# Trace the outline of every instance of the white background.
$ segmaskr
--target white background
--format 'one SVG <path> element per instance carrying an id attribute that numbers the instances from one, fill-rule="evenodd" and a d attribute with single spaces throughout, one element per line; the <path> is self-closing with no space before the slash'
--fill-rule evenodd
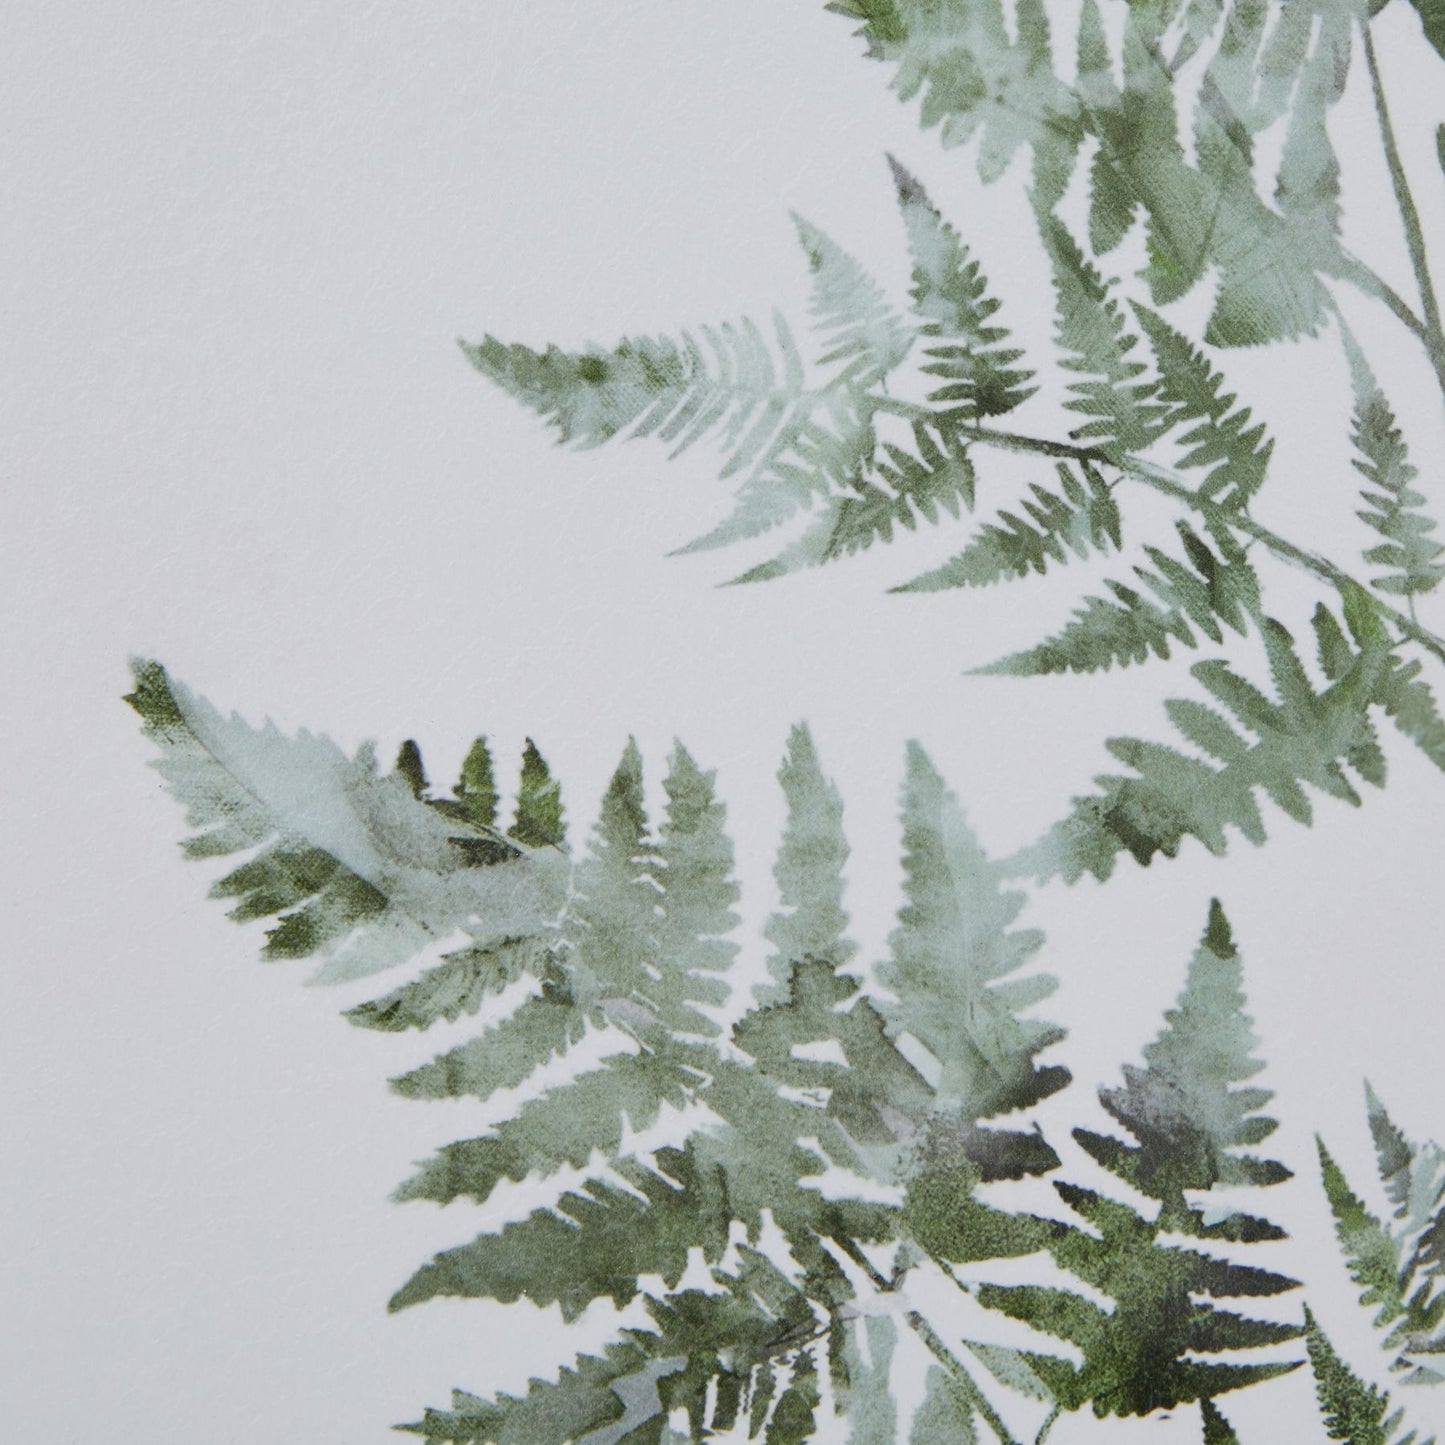
<path id="1" fill-rule="evenodd" d="M 382 1081 L 416 1058 L 415 1041 L 372 1038 L 334 1017 L 345 997 L 297 988 L 305 965 L 257 966 L 258 932 L 236 929 L 174 849 L 183 826 L 121 696 L 129 653 L 154 656 L 223 708 L 391 751 L 413 734 L 445 783 L 476 730 L 491 733 L 504 760 L 534 735 L 560 775 L 579 842 L 626 735 L 636 734 L 656 780 L 674 734 L 720 774 L 754 931 L 771 903 L 767 871 L 782 812 L 772 778 L 790 723 L 806 716 L 848 803 L 854 931 L 876 958 L 897 901 L 896 797 L 905 738 L 922 739 L 997 853 L 1029 842 L 1104 765 L 1106 734 L 1164 735 L 1158 698 L 1190 686 L 1180 663 L 1091 678 L 1019 683 L 960 674 L 1059 623 L 1096 570 L 987 594 L 886 597 L 883 589 L 960 545 L 965 531 L 756 589 L 717 589 L 747 558 L 662 556 L 716 520 L 727 497 L 704 449 L 673 465 L 647 444 L 572 454 L 469 370 L 453 341 L 483 335 L 574 345 L 783 307 L 801 323 L 806 277 L 786 212 L 808 214 L 901 294 L 908 279 L 883 151 L 914 168 L 982 253 L 1036 359 L 1048 358 L 1048 293 L 1020 200 L 1022 168 L 984 192 L 966 151 L 942 152 L 838 20 L 811 2 L 374 5 L 92 1 L 8 6 L 0 88 L 6 684 L 0 1231 L 0 1434 L 37 1442 L 376 1442 L 452 1388 L 513 1387 L 562 1358 L 555 1313 L 444 1301 L 389 1318 L 384 1300 L 425 1256 L 476 1231 L 466 1207 L 392 1206 L 385 1196 L 434 1145 L 476 1127 L 466 1110 L 394 1100 Z M 1234 919 L 1282 1128 L 1274 1143 L 1300 1174 L 1273 1202 L 1297 1235 L 1286 1267 L 1307 1275 L 1339 1343 L 1373 1370 L 1378 1360 L 1331 1245 L 1310 1139 L 1318 1128 L 1368 1182 L 1360 1080 L 1367 1073 L 1413 1135 L 1443 1132 L 1438 964 L 1445 781 L 1392 737 L 1390 787 L 1357 811 L 1323 799 L 1312 831 L 1271 813 L 1272 845 L 1217 861 L 1191 843 L 1180 861 L 1040 894 L 1032 910 L 1063 986 L 1043 1012 L 1071 1027 L 1066 1125 L 1156 1030 L 1216 892 Z M 1351 563 L 1369 536 L 1353 519 L 1344 368 L 1329 338 L 1227 362 L 1280 439 L 1269 521 Z M 1400 2 L 1381 23 L 1410 166 L 1432 235 L 1445 225 L 1445 190 L 1431 150 L 1442 73 Z M 1350 239 L 1407 291 L 1409 279 L 1357 64 L 1334 126 L 1351 171 Z M 1411 342 L 1358 306 L 1351 310 L 1398 399 L 1437 507 L 1440 406 Z M 1308 1381 L 1301 1374 L 1230 1405 L 1244 1440 L 1307 1439 Z M 1196 1415 L 1165 1423 L 1066 1421 L 1053 1439 L 1197 1439 Z M 1311 593 L 1288 581 L 1279 595 L 1303 618 Z"/>

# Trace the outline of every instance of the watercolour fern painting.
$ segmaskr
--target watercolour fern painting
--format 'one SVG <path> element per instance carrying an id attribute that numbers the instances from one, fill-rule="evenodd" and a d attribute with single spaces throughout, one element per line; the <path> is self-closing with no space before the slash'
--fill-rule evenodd
<path id="1" fill-rule="evenodd" d="M 844 0 L 701 14 L 641 0 L 613 16 L 438 12 L 408 51 L 415 18 L 332 16 L 325 83 L 273 87 L 316 99 L 319 166 L 383 74 L 432 107 L 414 135 L 385 101 L 350 154 L 372 156 L 387 199 L 296 181 L 296 204 L 335 207 L 316 256 L 344 257 L 351 233 L 393 237 L 351 292 L 347 342 L 313 358 L 304 340 L 344 266 L 237 263 L 257 194 L 198 180 L 192 259 L 220 254 L 216 296 L 264 274 L 308 276 L 254 349 L 270 392 L 229 394 L 227 327 L 209 325 L 195 392 L 239 408 L 210 483 L 192 453 L 153 516 L 133 475 L 130 531 L 101 506 L 82 525 L 162 603 L 135 615 L 123 590 L 86 605 L 113 671 L 129 650 L 127 802 L 107 805 L 98 761 L 65 847 L 114 870 L 131 912 L 91 906 L 129 953 L 111 988 L 144 995 L 145 954 L 258 952 L 265 984 L 217 968 L 193 985 L 210 1022 L 189 1067 L 155 1002 L 66 987 L 95 1018 L 24 1073 L 94 1110 L 146 1065 L 166 1073 L 159 1140 L 189 1111 L 242 1172 L 254 1161 L 213 1110 L 236 1074 L 300 1079 L 287 1110 L 317 1115 L 306 1171 L 255 1168 L 259 1218 L 324 1231 L 378 1320 L 335 1330 L 343 1372 L 288 1386 L 214 1364 L 247 1331 L 281 1352 L 333 1326 L 303 1262 L 291 1274 L 321 1312 L 304 1327 L 278 1270 L 228 1257 L 219 1187 L 202 1270 L 177 1264 L 220 1349 L 173 1414 L 178 1441 L 202 1418 L 227 1438 L 417 1438 L 447 1445 L 977 1445 L 1134 1439 L 1432 1445 L 1445 1427 L 1445 1181 L 1430 824 L 1445 815 L 1445 536 L 1438 473 L 1445 333 L 1433 269 L 1445 212 L 1445 6 L 1423 0 Z M 146 1170 L 102 1149 L 91 1121 L 36 1216 L 126 1195 Z M 293 1048 L 291 979 L 318 986 L 351 1027 Z M 703 65 L 774 95 L 767 120 L 730 115 L 696 79 Z M 158 783 L 184 816 L 183 868 L 147 863 Z M 93 1227 L 113 1270 L 125 1231 L 184 1213 L 157 1198 Z M 463 334 L 414 363 L 392 343 L 426 297 L 435 326 Z M 121 1401 L 102 1427 L 125 1439 L 167 1410 L 125 1406 L 120 1363 L 90 1372 Z M 285 449 L 315 429 L 336 490 L 310 494 Z M 285 105 L 253 179 L 266 197 L 290 175 Z M 252 51 L 197 31 L 183 50 L 240 76 Z M 795 271 L 774 276 L 712 231 L 792 251 Z M 455 492 L 432 492 L 414 453 L 465 459 Z M 311 1210 L 310 1181 L 327 1173 L 359 1213 Z M 60 756 L 67 710 L 34 705 L 29 723 Z M 510 191 L 462 171 L 516 147 Z M 257 713 L 276 678 L 275 723 L 222 712 L 187 683 Z M 351 1410 L 382 1373 L 405 1414 Z M 157 405 L 155 386 L 107 432 L 107 451 Z M 350 1362 L 348 1329 L 408 1342 Z M 447 245 L 466 284 L 421 291 Z M 593 254 L 593 206 L 626 244 Z M 678 167 L 706 131 L 718 169 Z M 395 1192 L 354 1189 L 361 1157 Z M 346 746 L 294 723 L 315 707 Z M 226 1295 L 263 1294 L 263 1328 Z M 368 468 L 406 415 L 387 474 Z M 723 192 L 725 163 L 757 185 Z"/>

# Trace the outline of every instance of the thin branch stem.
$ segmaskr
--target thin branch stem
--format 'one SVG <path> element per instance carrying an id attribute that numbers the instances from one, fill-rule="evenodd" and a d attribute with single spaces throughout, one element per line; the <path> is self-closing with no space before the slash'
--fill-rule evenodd
<path id="1" fill-rule="evenodd" d="M 1298 546 L 1239 510 L 1225 508 L 1203 497 L 1174 472 L 1144 459 L 1107 453 L 1102 450 L 978 426 L 971 420 L 962 420 L 957 413 L 935 412 L 908 403 L 885 401 L 877 409 L 946 426 L 961 438 L 1007 451 L 1112 467 L 1131 479 L 1182 502 L 1215 525 L 1249 536 L 1267 548 L 1278 559 L 1315 575 L 1343 593 L 1351 587 L 1368 596 L 1378 615 L 1393 624 L 1402 636 L 1422 647 L 1445 664 L 1445 639 L 1422 627 L 1412 616 L 1388 605 L 1376 594 L 1328 558 Z"/>
<path id="2" fill-rule="evenodd" d="M 1034 1445 L 1043 1445 L 1056 1421 L 1060 1418 L 1061 1408 L 1056 1403 L 1044 1421 L 1035 1439 Z"/>
<path id="3" fill-rule="evenodd" d="M 1364 49 L 1371 80 L 1377 120 L 1415 276 L 1420 292 L 1425 324 L 1429 336 L 1438 340 L 1442 337 L 1441 317 L 1430 274 L 1423 229 L 1397 146 L 1371 30 L 1367 22 L 1362 27 Z"/>
<path id="4" fill-rule="evenodd" d="M 1002 1445 L 1020 1445 L 957 1356 L 951 1351 L 927 1319 L 917 1309 L 904 1312 L 906 1321 L 932 1355 L 947 1370 L 970 1404 L 987 1424 Z M 853 1240 L 834 1237 L 834 1241 L 865 1274 L 880 1294 L 897 1292 L 897 1281 L 890 1281 L 876 1269 Z"/>

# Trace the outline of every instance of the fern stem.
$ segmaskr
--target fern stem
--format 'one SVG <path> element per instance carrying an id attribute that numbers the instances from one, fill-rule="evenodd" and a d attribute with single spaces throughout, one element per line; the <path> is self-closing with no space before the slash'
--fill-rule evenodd
<path id="1" fill-rule="evenodd" d="M 1374 592 L 1326 557 L 1295 545 L 1242 511 L 1226 508 L 1203 497 L 1171 470 L 1138 457 L 1104 452 L 1098 449 L 977 426 L 957 413 L 937 413 L 921 406 L 879 398 L 878 409 L 917 419 L 929 418 L 938 427 L 947 427 L 960 438 L 1003 450 L 1110 467 L 1160 493 L 1180 501 L 1213 524 L 1252 537 L 1282 561 L 1316 575 L 1342 593 L 1352 588 L 1369 598 L 1378 616 L 1394 625 L 1403 637 L 1412 640 L 1445 664 L 1445 639 L 1423 627 L 1410 615 L 1388 605 Z"/>
<path id="2" fill-rule="evenodd" d="M 1034 1445 L 1043 1445 L 1056 1422 L 1061 1416 L 1061 1407 L 1056 1403 L 1044 1421 L 1035 1439 Z"/>
<path id="3" fill-rule="evenodd" d="M 903 1317 L 932 1355 L 949 1373 L 959 1388 L 1002 1445 L 1020 1445 L 967 1370 L 919 1310 L 907 1310 Z M 852 1239 L 833 1236 L 833 1240 L 854 1263 L 863 1271 L 880 1294 L 896 1292 L 898 1282 L 888 1280 L 871 1263 Z"/>
<path id="4" fill-rule="evenodd" d="M 1338 274 L 1357 288 L 1361 293 L 1382 302 L 1410 332 L 1424 344 L 1438 372 L 1442 369 L 1440 363 L 1445 354 L 1433 345 L 1426 324 L 1404 298 L 1368 264 L 1347 250 L 1341 247 L 1343 265 Z"/>
<path id="5" fill-rule="evenodd" d="M 1424 340 L 1444 391 L 1445 382 L 1445 334 L 1442 330 L 1441 316 L 1430 272 L 1424 232 L 1398 147 L 1389 111 L 1381 72 L 1370 26 L 1365 22 L 1362 27 L 1364 51 L 1371 79 L 1375 108 L 1382 141 L 1416 281 L 1420 292 L 1425 331 Z"/>

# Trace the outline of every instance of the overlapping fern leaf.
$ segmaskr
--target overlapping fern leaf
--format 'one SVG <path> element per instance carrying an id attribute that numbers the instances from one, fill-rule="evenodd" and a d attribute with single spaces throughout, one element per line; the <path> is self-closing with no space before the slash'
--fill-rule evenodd
<path id="1" fill-rule="evenodd" d="M 1367 1113 L 1375 1148 L 1381 1185 L 1392 1209 L 1388 1217 L 1377 1216 L 1352 1188 L 1344 1172 L 1321 1141 L 1319 1145 L 1323 1182 L 1335 1221 L 1337 1236 L 1352 1277 L 1361 1290 L 1360 1302 L 1374 1311 L 1373 1320 L 1384 1350 L 1391 1356 L 1391 1368 L 1408 1384 L 1445 1384 L 1445 1154 L 1435 1144 L 1416 1145 L 1399 1129 L 1373 1091 L 1367 1086 Z"/>
<path id="2" fill-rule="evenodd" d="M 833 0 L 825 8 L 855 21 L 869 55 L 890 67 L 900 100 L 920 99 L 923 126 L 938 127 L 944 146 L 958 146 L 981 134 L 978 169 L 985 183 L 997 180 L 1020 148 L 1031 150 L 1034 204 L 1050 213 L 1063 197 L 1082 154 L 1091 155 L 1088 178 L 1091 241 L 1100 253 L 1114 249 L 1137 221 L 1146 228 L 1149 260 L 1144 275 L 1156 306 L 1177 300 L 1213 269 L 1219 278 L 1207 339 L 1217 345 L 1250 345 L 1315 331 L 1329 306 L 1323 279 L 1350 271 L 1338 240 L 1338 167 L 1324 121 L 1342 92 L 1356 26 L 1367 16 L 1365 0 L 1259 4 L 1248 0 L 1164 0 L 1146 5 L 1105 4 L 1115 25 L 1105 26 L 1096 0 L 1081 7 L 1076 65 L 1060 63 L 1042 0 L 1015 5 L 1010 27 L 1003 0 Z M 1255 138 L 1283 119 L 1287 138 L 1277 170 L 1256 176 Z"/>
<path id="3" fill-rule="evenodd" d="M 1181 995 L 1160 1036 L 1144 1050 L 1145 1068 L 1126 1067 L 1124 1087 L 1100 1089 L 1104 1109 L 1132 1136 L 1129 1140 L 1076 1128 L 1073 1138 L 1093 1159 L 1155 1205 L 1154 1212 L 1063 1181 L 1054 1187 L 1082 1224 L 1061 1227 L 1047 1246 L 1058 1264 L 1110 1300 L 1109 1308 L 1063 1289 L 1038 1285 L 982 1286 L 980 1302 L 1071 1343 L 1083 1356 L 1080 1364 L 1035 1350 L 991 1357 L 1024 1366 L 1066 1410 L 1089 1405 L 1096 1415 L 1139 1415 L 1213 1397 L 1293 1370 L 1299 1361 L 1248 1362 L 1248 1351 L 1291 1342 L 1304 1332 L 1293 1322 L 1251 1318 L 1221 1307 L 1220 1300 L 1266 1298 L 1292 1291 L 1298 1282 L 1267 1269 L 1237 1263 L 1219 1252 L 1222 1242 L 1234 1246 L 1281 1240 L 1285 1233 L 1266 1219 L 1213 1205 L 1206 1197 L 1213 1189 L 1276 1185 L 1290 1176 L 1282 1164 L 1242 1152 L 1274 1131 L 1276 1122 L 1258 1112 L 1271 1095 L 1247 1082 L 1261 1070 L 1244 1007 L 1241 966 L 1227 919 L 1216 901 Z"/>
<path id="4" fill-rule="evenodd" d="M 1022 872 L 1072 881 L 1087 873 L 1108 879 L 1121 853 L 1147 865 L 1155 856 L 1173 857 L 1191 836 L 1216 855 L 1226 851 L 1232 829 L 1256 845 L 1266 838 L 1262 796 L 1297 822 L 1308 824 L 1314 815 L 1309 789 L 1357 806 L 1362 799 L 1350 775 L 1377 788 L 1385 784 L 1386 764 L 1376 729 L 1376 718 L 1388 717 L 1440 767 L 1440 717 L 1432 693 L 1418 678 L 1419 664 L 1402 662 L 1367 597 L 1348 590 L 1342 609 L 1346 626 L 1325 606 L 1318 606 L 1312 620 L 1324 681 L 1313 681 L 1287 629 L 1273 619 L 1260 618 L 1259 630 L 1275 694 L 1269 696 L 1221 660 L 1202 661 L 1190 670 L 1212 700 L 1175 699 L 1165 704 L 1169 720 L 1195 753 L 1133 738 L 1111 738 L 1107 749 L 1132 772 L 1097 777 L 1098 792 L 1075 799 L 1070 813 L 1014 861 Z"/>
<path id="5" fill-rule="evenodd" d="M 1055 1187 L 1080 1224 L 1007 1208 L 1012 1181 L 1067 1172 L 1029 1112 L 1069 1084 L 1069 1069 L 1043 1059 L 1065 1035 L 1033 1014 L 1055 983 L 1029 967 L 1043 936 L 1016 923 L 1026 900 L 978 844 L 957 801 L 920 747 L 909 748 L 902 800 L 905 899 L 874 987 L 854 965 L 843 898 L 843 811 L 806 728 L 795 729 L 779 776 L 787 804 L 767 979 L 732 1027 L 724 1027 L 738 950 L 732 851 L 713 780 L 679 745 L 669 761 L 660 825 L 651 824 L 638 749 L 625 749 L 584 852 L 567 854 L 558 793 L 529 744 L 512 828 L 498 830 L 499 790 L 486 743 L 473 745 L 451 797 L 432 797 L 419 749 L 408 743 L 393 773 L 352 766 L 337 794 L 338 752 L 327 743 L 221 719 L 152 663 L 138 663 L 132 698 L 206 856 L 246 848 L 246 868 L 302 847 L 321 849 L 414 923 L 421 957 L 459 930 L 474 940 L 348 1016 L 371 1029 L 420 1032 L 477 1017 L 473 1035 L 392 1082 L 407 1097 L 488 1099 L 525 1084 L 524 1103 L 426 1162 L 398 1197 L 486 1204 L 481 1232 L 427 1262 L 392 1297 L 394 1310 L 443 1295 L 556 1308 L 569 1321 L 603 1301 L 644 1311 L 607 1346 L 513 1396 L 460 1393 L 407 1428 L 437 1442 L 709 1439 L 735 1430 L 800 1445 L 845 1427 L 857 1441 L 1017 1439 L 1013 1418 L 1046 1409 L 1144 1414 L 1200 1399 L 1218 1439 L 1216 1396 L 1270 1378 L 1289 1362 L 1234 1362 L 1233 1351 L 1293 1339 L 1296 1326 L 1248 1319 L 1209 1302 L 1288 1289 L 1285 1278 L 1225 1258 L 1235 1246 L 1281 1237 L 1267 1220 L 1199 1204 L 1200 1190 L 1283 1178 L 1282 1168 L 1239 1151 L 1268 1135 L 1261 1091 L 1237 1086 L 1256 1070 L 1228 926 L 1217 906 L 1177 1012 L 1122 1087 L 1100 1095 L 1132 1142 L 1077 1130 L 1076 1144 L 1159 1207 L 1156 1215 L 1064 1181 Z M 976 1303 L 1070 1341 L 1083 1360 L 1005 1346 L 912 1307 L 903 1291 L 917 1272 L 960 1281 Z M 1082 1288 L 1009 1286 L 988 1278 L 992 1261 L 1049 1257 Z M 905 1348 L 930 1359 L 926 1396 L 910 1422 L 891 1374 Z M 442 839 L 404 889 L 377 861 L 434 836 Z M 314 905 L 291 890 L 256 897 L 248 916 Z M 352 918 L 352 948 L 385 914 L 379 905 Z M 527 1182 L 530 1213 L 509 1212 L 506 1182 Z M 664 1137 L 649 1133 L 666 1113 L 681 1122 Z"/>

